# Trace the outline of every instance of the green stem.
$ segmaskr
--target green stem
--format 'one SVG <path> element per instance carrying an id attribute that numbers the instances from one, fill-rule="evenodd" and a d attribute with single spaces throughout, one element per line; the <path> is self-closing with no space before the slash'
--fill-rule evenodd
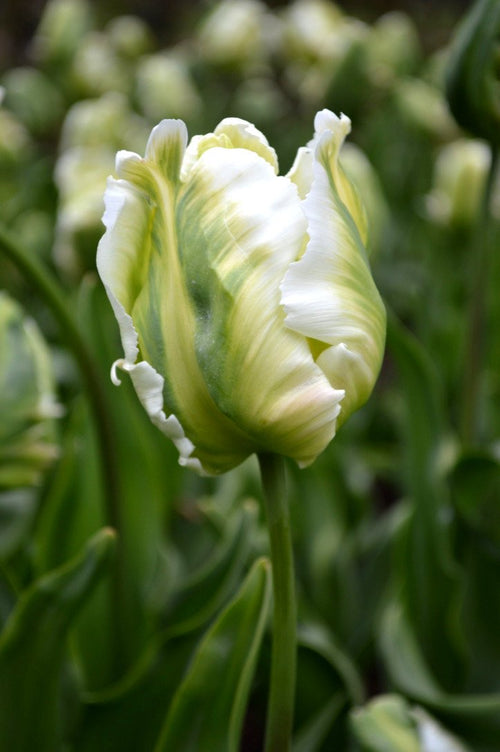
<path id="1" fill-rule="evenodd" d="M 34 256 L 27 253 L 16 241 L 6 229 L 0 226 L 0 247 L 25 278 L 29 280 L 51 310 L 58 323 L 64 339 L 77 362 L 86 387 L 94 417 L 100 449 L 104 484 L 105 524 L 113 528 L 119 533 L 122 527 L 120 510 L 119 465 L 115 450 L 115 441 L 113 424 L 102 383 L 102 379 L 88 346 L 71 312 L 70 306 L 59 284 L 46 267 Z M 117 653 L 121 655 L 120 651 L 123 647 L 120 636 L 122 620 L 119 615 L 122 611 L 123 593 L 123 574 L 121 546 L 117 545 L 114 597 L 116 624 Z"/>
<path id="2" fill-rule="evenodd" d="M 466 343 L 464 369 L 463 398 L 460 431 L 461 440 L 464 445 L 472 445 L 477 439 L 479 405 L 480 379 L 483 367 L 486 293 L 490 263 L 491 239 L 490 233 L 491 225 L 491 197 L 498 165 L 499 150 L 491 144 L 491 162 L 482 202 L 482 206 L 475 235 L 474 260 L 475 261 L 470 302 L 469 325 Z"/>
<path id="3" fill-rule="evenodd" d="M 270 547 L 273 577 L 274 609 L 270 690 L 268 708 L 265 752 L 290 752 L 292 732 L 296 674 L 296 612 L 293 555 L 289 512 L 285 486 L 285 467 L 283 458 L 273 454 L 259 454 L 259 460 L 270 538 Z"/>

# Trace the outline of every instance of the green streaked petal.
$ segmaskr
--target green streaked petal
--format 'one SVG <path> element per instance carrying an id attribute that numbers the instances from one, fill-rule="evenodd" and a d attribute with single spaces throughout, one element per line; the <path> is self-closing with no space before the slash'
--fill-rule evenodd
<path id="1" fill-rule="evenodd" d="M 273 167 L 275 174 L 278 174 L 278 162 L 276 152 L 269 144 L 265 136 L 252 124 L 247 121 L 235 117 L 223 119 L 216 128 L 214 132 L 217 136 L 224 135 L 229 139 L 233 148 L 243 148 L 254 152 L 259 155 Z"/>
<path id="2" fill-rule="evenodd" d="M 219 123 L 214 132 L 203 136 L 195 136 L 191 141 L 187 149 L 181 173 L 182 180 L 186 181 L 192 168 L 204 152 L 215 147 L 230 149 L 244 149 L 255 152 L 271 165 L 275 174 L 278 174 L 278 162 L 275 150 L 271 147 L 263 134 L 252 124 L 247 121 L 237 118 L 225 118 Z"/>
<path id="3" fill-rule="evenodd" d="M 311 188 L 313 177 L 313 155 L 311 149 L 306 147 L 300 147 L 297 152 L 293 165 L 287 174 L 287 176 L 297 187 L 300 198 L 304 200 Z"/>
<path id="4" fill-rule="evenodd" d="M 254 152 L 241 149 L 222 149 L 217 147 L 205 151 L 194 165 L 178 204 L 179 241 L 185 278 L 196 315 L 196 348 L 198 361 L 211 394 L 222 411 L 245 430 L 259 447 L 291 456 L 303 465 L 311 462 L 334 435 L 336 418 L 343 393 L 332 388 L 313 360 L 306 339 L 284 326 L 284 314 L 281 308 L 279 285 L 290 263 L 301 255 L 307 228 L 297 191 L 289 179 L 277 177 L 271 165 Z"/>
<path id="5" fill-rule="evenodd" d="M 302 206 L 308 220 L 309 243 L 303 256 L 289 268 L 282 285 L 282 302 L 286 315 L 286 325 L 310 339 L 311 348 L 317 358 L 317 362 L 335 388 L 346 390 L 339 421 L 343 421 L 368 398 L 380 368 L 385 338 L 385 311 L 371 275 L 356 218 L 360 216 L 359 202 L 345 175 L 337 165 L 338 152 L 350 125 L 347 118 L 338 118 L 324 111 L 316 117 L 315 156 L 312 187 Z"/>
<path id="6" fill-rule="evenodd" d="M 354 222 L 360 235 L 362 243 L 366 244 L 368 231 L 365 207 L 355 187 L 346 175 L 338 159 L 340 150 L 345 139 L 351 130 L 351 122 L 349 118 L 342 114 L 339 118 L 333 113 L 326 109 L 317 113 L 315 120 L 315 136 L 309 145 L 316 155 L 322 162 L 336 188 L 341 201 L 346 207 Z"/>
<path id="7" fill-rule="evenodd" d="M 119 364 L 130 372 L 140 398 L 152 418 L 178 446 L 184 463 L 198 459 L 207 472 L 219 472 L 238 464 L 255 449 L 251 441 L 219 411 L 208 391 L 197 363 L 194 343 L 195 329 L 193 308 L 186 291 L 180 261 L 175 213 L 176 194 L 181 182 L 173 180 L 169 154 L 178 165 L 184 129 L 178 124 L 161 123 L 153 134 L 148 145 L 148 157 L 158 155 L 159 163 L 121 152 L 116 163 L 120 180 L 110 180 L 106 196 L 105 222 L 107 230 L 100 243 L 98 254 L 98 267 L 119 323 L 126 360 Z M 163 410 L 159 404 L 160 385 L 162 390 Z"/>
<path id="8" fill-rule="evenodd" d="M 149 138 L 146 146 L 145 159 L 153 163 L 155 163 L 166 179 L 173 183 L 178 182 L 181 167 L 186 147 L 188 134 L 184 122 L 180 120 L 162 120 L 158 125 L 154 127 Z"/>

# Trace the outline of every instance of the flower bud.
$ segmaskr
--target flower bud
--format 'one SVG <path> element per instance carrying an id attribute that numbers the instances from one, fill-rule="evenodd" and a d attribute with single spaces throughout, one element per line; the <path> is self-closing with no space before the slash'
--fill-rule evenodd
<path id="1" fill-rule="evenodd" d="M 136 71 L 135 97 L 142 112 L 153 122 L 160 118 L 164 112 L 169 112 L 173 117 L 191 118 L 198 114 L 202 107 L 202 101 L 190 74 L 188 67 L 180 55 L 161 53 L 143 57 L 138 63 Z"/>
<path id="2" fill-rule="evenodd" d="M 22 486 L 36 485 L 40 482 L 42 473 L 58 454 L 55 438 L 54 417 L 60 415 L 59 406 L 55 403 L 53 375 L 47 346 L 34 322 L 26 317 L 18 304 L 8 297 L 5 292 L 0 292 L 0 351 L 2 355 L 0 363 L 0 413 L 2 417 L 0 424 L 0 490 Z"/>
<path id="3" fill-rule="evenodd" d="M 491 161 L 490 149 L 483 141 L 468 139 L 459 139 L 443 147 L 439 153 L 435 163 L 434 184 L 431 192 L 427 197 L 426 204 L 429 215 L 438 223 L 455 228 L 464 229 L 471 226 L 478 217 Z"/>
<path id="4" fill-rule="evenodd" d="M 116 92 L 110 92 L 97 99 L 77 102 L 68 112 L 63 125 L 60 143 L 62 152 L 55 165 L 54 178 L 59 195 L 54 253 L 54 258 L 59 268 L 69 277 L 77 277 L 86 269 L 95 267 L 95 248 L 102 231 L 103 194 L 107 177 L 113 169 L 114 156 L 118 142 L 125 144 L 130 148 L 143 148 L 147 138 L 147 129 L 144 121 L 130 109 L 124 96 Z"/>
<path id="5" fill-rule="evenodd" d="M 368 74 L 373 83 L 382 87 L 387 87 L 393 84 L 399 76 L 412 73 L 417 68 L 421 55 L 420 45 L 417 30 L 410 16 L 400 11 L 392 11 L 381 16 L 373 26 L 367 38 L 365 53 Z"/>
<path id="6" fill-rule="evenodd" d="M 135 16 L 129 15 L 113 18 L 107 25 L 105 31 L 112 45 L 118 54 L 125 58 L 133 60 L 148 52 L 153 46 L 153 39 L 149 28 L 143 20 Z"/>
<path id="7" fill-rule="evenodd" d="M 260 0 L 222 0 L 213 9 L 200 28 L 199 43 L 202 58 L 213 64 L 229 68 L 246 69 L 267 60 L 273 43 L 276 20 Z"/>
<path id="8" fill-rule="evenodd" d="M 64 107 L 62 96 L 58 90 L 47 76 L 40 71 L 29 67 L 13 68 L 4 75 L 3 80 L 6 90 L 6 106 L 15 113 L 32 134 L 45 134 L 56 126 L 63 115 Z"/>
<path id="9" fill-rule="evenodd" d="M 451 111 L 459 125 L 478 137 L 483 138 L 495 144 L 500 144 L 500 94 L 499 63 L 500 25 L 500 3 L 496 0 L 477 0 L 460 25 L 450 49 L 447 80 L 447 96 Z"/>
<path id="10" fill-rule="evenodd" d="M 65 66 L 72 59 L 83 38 L 92 27 L 92 15 L 90 6 L 86 0 L 50 0 L 46 5 L 34 39 L 34 53 L 37 60 L 49 66 Z"/>
<path id="11" fill-rule="evenodd" d="M 141 401 L 153 421 L 177 444 L 181 463 L 212 474 L 229 470 L 254 452 L 275 452 L 295 459 L 301 467 L 310 464 L 329 443 L 338 425 L 369 398 L 381 364 L 385 335 L 385 311 L 370 272 L 365 252 L 366 218 L 360 199 L 338 163 L 339 150 L 350 128 L 350 120 L 325 110 L 316 115 L 314 140 L 300 150 L 287 176 L 279 176 L 276 154 L 262 134 L 250 123 L 236 118 L 224 119 L 211 134 L 194 137 L 188 145 L 184 122 L 165 119 L 151 132 L 144 159 L 129 151 L 117 154 L 117 179 L 109 178 L 103 220 L 107 231 L 99 243 L 97 265 L 119 324 L 125 356 L 112 367 L 115 383 L 117 367 L 128 371 Z"/>

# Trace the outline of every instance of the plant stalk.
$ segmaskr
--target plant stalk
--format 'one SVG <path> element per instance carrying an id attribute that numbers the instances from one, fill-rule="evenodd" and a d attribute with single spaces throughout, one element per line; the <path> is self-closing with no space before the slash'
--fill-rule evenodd
<path id="1" fill-rule="evenodd" d="M 270 688 L 266 732 L 265 752 L 290 752 L 291 748 L 296 675 L 296 610 L 293 553 L 290 520 L 285 480 L 285 466 L 283 456 L 264 453 L 259 455 L 263 492 L 268 522 L 273 579 L 274 606 Z"/>

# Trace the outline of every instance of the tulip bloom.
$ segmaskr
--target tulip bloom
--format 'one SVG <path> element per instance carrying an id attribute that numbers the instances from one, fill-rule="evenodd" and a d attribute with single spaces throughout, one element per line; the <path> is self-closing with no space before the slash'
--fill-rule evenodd
<path id="1" fill-rule="evenodd" d="M 366 238 L 365 214 L 356 191 L 339 166 L 338 153 L 351 124 L 348 118 L 324 110 L 316 115 L 314 139 L 300 150 L 288 175 L 279 177 L 276 153 L 253 124 L 234 118 L 224 119 L 211 134 L 194 137 L 188 145 L 184 122 L 166 119 L 152 130 L 144 158 L 126 151 L 117 155 L 117 179 L 109 178 L 103 220 L 107 229 L 98 247 L 98 268 L 119 324 L 125 357 L 113 365 L 112 376 L 117 383 L 116 368 L 128 370 L 138 395 L 153 422 L 173 440 L 180 452 L 180 463 L 211 474 L 227 471 L 255 452 L 271 452 L 293 458 L 301 466 L 309 465 L 333 438 L 337 426 L 368 399 L 379 371 L 385 341 L 385 311 L 370 272 L 364 245 Z"/>

